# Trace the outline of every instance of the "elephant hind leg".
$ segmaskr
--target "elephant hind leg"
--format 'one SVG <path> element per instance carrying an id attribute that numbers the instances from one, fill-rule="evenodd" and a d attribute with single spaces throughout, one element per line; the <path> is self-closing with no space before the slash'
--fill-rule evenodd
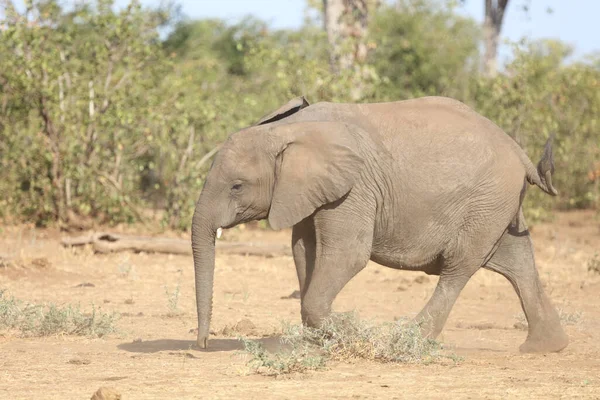
<path id="1" fill-rule="evenodd" d="M 452 263 L 446 262 L 442 268 L 440 274 L 440 278 L 433 294 L 426 305 L 415 318 L 415 322 L 420 324 L 423 337 L 435 338 L 441 333 L 454 304 L 463 288 L 474 273 L 481 266 L 480 262 L 465 260 L 459 263 Z"/>
<path id="2" fill-rule="evenodd" d="M 527 339 L 520 347 L 520 352 L 557 352 L 565 348 L 568 344 L 568 339 L 560 323 L 558 313 L 544 292 L 535 264 L 532 241 L 526 226 L 522 212 L 520 212 L 518 217 L 500 240 L 498 248 L 490 260 L 486 263 L 485 268 L 492 270 L 504 276 L 510 281 L 518 295 L 529 326 Z"/>
<path id="3" fill-rule="evenodd" d="M 422 336 L 434 338 L 440 334 L 445 324 L 454 304 L 464 287 L 475 272 L 485 265 L 495 250 L 499 239 L 503 233 L 501 229 L 495 230 L 488 230 L 465 236 L 457 235 L 455 245 L 443 254 L 439 272 L 440 278 L 433 294 L 425 306 L 414 320 L 421 325 Z M 487 225 L 482 222 L 482 226 Z"/>
<path id="4" fill-rule="evenodd" d="M 293 227 L 292 238 L 292 247 L 294 262 L 296 267 L 299 284 L 299 288 L 301 293 L 301 298 L 304 297 L 309 281 L 310 282 L 315 263 L 316 255 L 316 242 L 314 222 L 312 218 L 307 218 Z"/>

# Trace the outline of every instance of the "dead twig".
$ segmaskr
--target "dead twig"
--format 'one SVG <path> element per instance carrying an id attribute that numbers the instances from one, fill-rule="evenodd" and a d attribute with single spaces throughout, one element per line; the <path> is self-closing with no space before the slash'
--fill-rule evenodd
<path id="1" fill-rule="evenodd" d="M 203 165 L 215 154 L 219 151 L 222 145 L 217 146 L 207 153 L 196 163 L 195 168 L 196 169 L 198 169 Z"/>

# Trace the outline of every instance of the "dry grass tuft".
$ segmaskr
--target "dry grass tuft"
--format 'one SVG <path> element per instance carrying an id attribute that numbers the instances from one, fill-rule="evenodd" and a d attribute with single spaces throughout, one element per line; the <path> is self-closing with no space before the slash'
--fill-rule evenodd
<path id="1" fill-rule="evenodd" d="M 167 317 L 174 317 L 181 316 L 182 312 L 179 308 L 179 302 L 181 290 L 181 277 L 182 275 L 180 271 L 178 280 L 176 285 L 172 293 L 169 289 L 167 285 L 164 286 L 166 297 L 167 295 L 167 304 L 168 310 Z"/>
<path id="2" fill-rule="evenodd" d="M 300 372 L 324 368 L 328 360 L 345 361 L 363 359 L 387 363 L 430 363 L 438 361 L 442 358 L 450 358 L 457 362 L 457 356 L 442 354 L 442 345 L 434 340 L 423 338 L 419 326 L 412 322 L 401 320 L 380 325 L 361 320 L 353 312 L 332 315 L 324 321 L 322 326 L 318 329 L 295 325 L 285 325 L 281 342 L 288 348 L 271 354 L 258 342 L 242 338 L 246 352 L 252 356 L 249 365 L 255 372 L 268 375 L 278 375 L 293 372 Z"/>
<path id="3" fill-rule="evenodd" d="M 572 312 L 558 306 L 557 310 L 559 317 L 561 323 L 566 326 L 572 326 L 577 325 L 582 322 L 583 316 L 583 312 L 577 311 Z M 528 324 L 525 315 L 522 313 L 520 313 L 515 316 L 517 321 L 514 325 L 515 329 L 528 330 Z"/>
<path id="4" fill-rule="evenodd" d="M 584 312 L 578 311 L 571 312 L 559 307 L 558 311 L 560 320 L 563 324 L 568 325 L 576 325 L 578 324 L 582 321 L 583 313 Z"/>
<path id="5" fill-rule="evenodd" d="M 600 274 L 600 253 L 596 252 L 595 252 L 593 257 L 590 258 L 587 263 L 587 267 L 588 271 L 593 273 Z"/>
<path id="6" fill-rule="evenodd" d="M 26 337 L 36 337 L 58 335 L 70 335 L 94 337 L 101 337 L 116 331 L 115 325 L 116 315 L 99 312 L 93 305 L 90 313 L 84 313 L 79 306 L 68 305 L 61 307 L 51 303 L 46 305 L 30 304 L 14 298 L 4 296 L 5 291 L 0 290 L 0 331 L 16 331 L 19 336 Z"/>

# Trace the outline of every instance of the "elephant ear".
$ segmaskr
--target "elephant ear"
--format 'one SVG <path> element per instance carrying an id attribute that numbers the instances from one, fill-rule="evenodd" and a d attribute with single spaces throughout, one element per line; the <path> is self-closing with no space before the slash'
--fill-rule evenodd
<path id="1" fill-rule="evenodd" d="M 287 141 L 276 157 L 275 180 L 271 205 L 268 217 L 270 226 L 276 230 L 292 226 L 309 216 L 322 206 L 340 199 L 350 191 L 360 175 L 364 161 L 357 151 L 357 143 L 347 126 L 339 123 L 323 122 L 304 122 L 291 124 L 276 128 L 276 130 L 288 130 L 293 138 Z"/>
<path id="2" fill-rule="evenodd" d="M 256 125 L 261 125 L 266 124 L 280 120 L 294 114 L 304 108 L 309 106 L 308 102 L 304 96 L 300 96 L 291 100 L 287 103 L 276 110 L 260 119 Z"/>

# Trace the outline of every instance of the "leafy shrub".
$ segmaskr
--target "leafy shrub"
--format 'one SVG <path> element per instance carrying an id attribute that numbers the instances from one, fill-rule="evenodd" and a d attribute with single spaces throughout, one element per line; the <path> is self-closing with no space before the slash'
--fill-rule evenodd
<path id="1" fill-rule="evenodd" d="M 554 154 L 556 167 L 553 182 L 559 193 L 558 199 L 554 199 L 539 190 L 531 190 L 526 197 L 525 207 L 528 217 L 535 219 L 547 219 L 553 207 L 564 209 L 592 207 L 598 205 L 600 194 L 598 184 L 590 176 L 600 155 L 600 70 L 587 63 L 564 64 L 571 50 L 559 41 L 538 41 L 521 43 L 515 50 L 516 59 L 506 67 L 507 72 L 493 79 L 476 81 L 471 104 L 481 113 L 496 123 L 520 143 L 534 164 L 538 162 L 549 134 L 555 133 Z"/>
<path id="2" fill-rule="evenodd" d="M 309 20 L 298 30 L 271 30 L 266 23 L 251 17 L 232 25 L 219 20 L 178 20 L 169 36 L 161 41 L 158 29 L 176 20 L 169 9 L 146 9 L 136 0 L 117 12 L 112 0 L 97 0 L 63 10 L 58 1 L 32 1 L 26 11 L 13 7 L 13 1 L 2 2 L 0 28 L 0 167 L 4 173 L 0 185 L 0 218 L 33 221 L 40 225 L 69 222 L 73 215 L 93 218 L 105 223 L 130 222 L 147 219 L 146 209 L 161 211 L 163 225 L 187 230 L 207 170 L 212 152 L 230 133 L 253 124 L 258 118 L 298 95 L 306 95 L 309 101 L 351 102 L 359 86 L 360 102 L 391 101 L 430 95 L 444 95 L 462 100 L 500 126 L 523 146 L 534 163 L 538 162 L 546 137 L 555 132 L 555 185 L 559 191 L 558 200 L 533 189 L 525 200 L 528 219 L 549 219 L 553 208 L 597 207 L 600 200 L 600 63 L 597 58 L 567 64 L 570 48 L 558 41 L 523 41 L 515 45 L 515 57 L 497 77 L 489 80 L 478 75 L 479 28 L 476 21 L 460 15 L 453 0 L 401 0 L 393 6 L 383 2 L 372 14 L 366 46 L 371 50 L 363 65 L 333 74 L 330 69 L 327 38 L 318 20 Z"/>

